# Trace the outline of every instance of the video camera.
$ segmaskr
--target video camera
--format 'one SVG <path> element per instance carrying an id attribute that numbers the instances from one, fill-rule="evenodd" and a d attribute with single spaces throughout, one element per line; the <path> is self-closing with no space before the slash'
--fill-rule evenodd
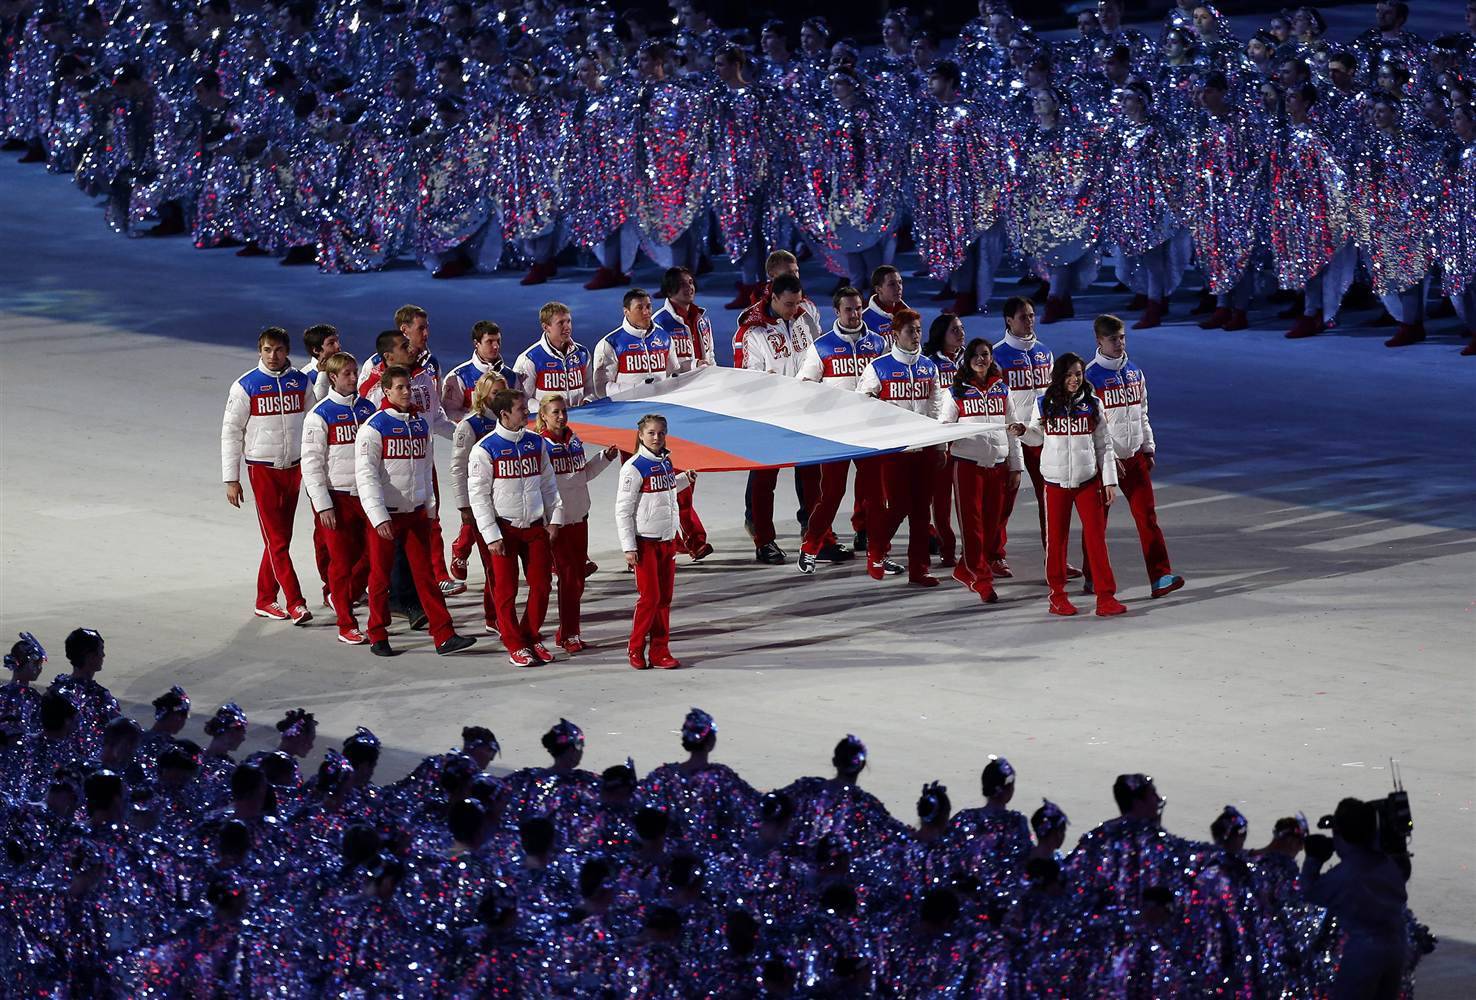
<path id="1" fill-rule="evenodd" d="M 1408 795 L 1403 787 L 1397 762 L 1391 759 L 1390 766 L 1395 788 L 1383 799 L 1365 801 L 1363 805 L 1372 813 L 1376 823 L 1374 843 L 1378 850 L 1393 857 L 1407 858 L 1409 854 L 1409 842 L 1413 829 L 1412 815 Z M 1317 822 L 1318 829 L 1336 831 L 1336 815 L 1324 815 Z"/>

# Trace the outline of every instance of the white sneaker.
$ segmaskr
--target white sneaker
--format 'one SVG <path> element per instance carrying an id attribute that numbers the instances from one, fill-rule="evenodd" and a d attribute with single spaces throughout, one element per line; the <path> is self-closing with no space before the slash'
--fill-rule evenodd
<path id="1" fill-rule="evenodd" d="M 464 582 L 455 580 L 444 580 L 439 583 L 439 589 L 444 598 L 458 595 L 466 591 L 467 587 Z"/>

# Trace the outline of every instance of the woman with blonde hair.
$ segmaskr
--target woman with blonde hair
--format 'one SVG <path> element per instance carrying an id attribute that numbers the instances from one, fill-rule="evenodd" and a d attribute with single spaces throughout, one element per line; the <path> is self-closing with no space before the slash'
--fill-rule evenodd
<path id="1" fill-rule="evenodd" d="M 544 397 L 539 405 L 536 430 L 548 443 L 548 453 L 556 475 L 558 490 L 563 502 L 565 522 L 552 544 L 554 567 L 558 582 L 557 598 L 559 623 L 554 642 L 572 655 L 582 651 L 589 645 L 580 638 L 580 606 L 588 569 L 588 517 L 590 506 L 588 483 L 602 472 L 618 456 L 618 448 L 611 446 L 587 456 L 584 444 L 568 425 L 568 402 L 564 395 L 555 393 Z"/>
<path id="2" fill-rule="evenodd" d="M 470 502 L 468 483 L 468 467 L 471 450 L 497 423 L 490 409 L 491 398 L 497 392 L 508 388 L 507 381 L 493 370 L 480 376 L 474 385 L 469 408 L 466 415 L 457 425 L 452 438 L 451 488 L 463 525 L 470 525 L 484 568 L 483 600 L 485 629 L 489 634 L 498 635 L 492 589 L 493 576 L 489 551 L 476 526 Z"/>

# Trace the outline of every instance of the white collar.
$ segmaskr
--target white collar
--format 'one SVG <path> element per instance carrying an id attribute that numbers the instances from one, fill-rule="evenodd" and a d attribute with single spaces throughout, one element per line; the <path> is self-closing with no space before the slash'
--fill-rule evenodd
<path id="1" fill-rule="evenodd" d="M 326 397 L 337 403 L 348 406 L 352 406 L 359 398 L 357 394 L 347 395 L 341 394 L 330 388 Z"/>
<path id="2" fill-rule="evenodd" d="M 520 440 L 526 432 L 526 429 L 510 430 L 503 425 L 494 417 L 496 422 L 492 432 L 493 433 L 509 441 L 515 442 Z"/>
<path id="3" fill-rule="evenodd" d="M 1033 337 L 1028 341 L 1021 339 L 1011 332 L 1007 332 L 1004 338 L 1004 342 L 1015 349 L 1027 352 L 1034 350 L 1039 344 L 1038 337 Z"/>
<path id="4" fill-rule="evenodd" d="M 644 340 L 653 330 L 641 330 L 630 325 L 628 320 L 622 319 L 621 328 L 626 332 Z"/>
<path id="5" fill-rule="evenodd" d="M 1125 352 L 1120 358 L 1115 359 L 1107 358 L 1098 350 L 1095 355 L 1094 364 L 1113 371 L 1120 371 L 1124 369 L 1128 362 L 1128 357 Z"/>
<path id="6" fill-rule="evenodd" d="M 258 361 L 257 366 L 258 370 L 269 377 L 276 379 L 280 379 L 286 377 L 293 369 L 290 363 L 282 370 L 278 372 L 266 368 L 264 362 Z"/>
<path id="7" fill-rule="evenodd" d="M 854 342 L 869 332 L 867 326 L 863 325 L 854 330 L 849 330 L 840 326 L 838 320 L 832 325 L 832 332 Z"/>
<path id="8" fill-rule="evenodd" d="M 561 351 L 553 346 L 545 333 L 540 339 L 543 347 L 552 355 L 559 358 L 567 358 L 573 356 L 580 346 L 571 339 L 570 345 L 567 351 Z"/>
<path id="9" fill-rule="evenodd" d="M 921 350 L 910 352 L 905 351 L 898 345 L 894 343 L 891 353 L 892 357 L 903 364 L 912 365 L 916 364 L 921 358 Z"/>
<path id="10" fill-rule="evenodd" d="M 667 456 L 663 455 L 658 455 L 649 450 L 644 444 L 639 445 L 637 454 L 652 461 L 663 461 Z"/>
<path id="11" fill-rule="evenodd" d="M 475 350 L 469 359 L 473 365 L 482 375 L 494 369 L 491 364 L 482 362 Z"/>

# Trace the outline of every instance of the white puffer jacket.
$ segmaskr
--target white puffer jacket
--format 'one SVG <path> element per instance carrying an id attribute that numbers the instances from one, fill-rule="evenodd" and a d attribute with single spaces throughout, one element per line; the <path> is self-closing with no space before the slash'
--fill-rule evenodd
<path id="1" fill-rule="evenodd" d="M 355 445 L 356 463 L 356 479 L 361 503 L 369 523 L 375 527 L 391 519 L 393 513 L 411 513 L 423 506 L 432 520 L 438 517 L 433 485 L 434 458 L 429 423 L 422 415 L 386 408 L 378 411 L 360 427 Z"/>
<path id="2" fill-rule="evenodd" d="M 945 395 L 938 420 L 942 423 L 958 423 L 990 429 L 974 437 L 956 440 L 950 444 L 950 453 L 953 457 L 974 463 L 984 468 L 992 468 L 1007 460 L 1009 471 L 1023 471 L 1023 456 L 1019 438 L 1006 432 L 1010 422 L 1008 385 L 1002 378 L 993 380 L 986 390 L 981 391 L 974 385 L 967 385 L 961 394 L 950 389 Z"/>
<path id="3" fill-rule="evenodd" d="M 490 545 L 502 539 L 499 518 L 518 528 L 526 528 L 541 520 L 546 524 L 564 524 L 564 514 L 546 441 L 537 434 L 525 429 L 511 431 L 499 424 L 473 447 L 468 462 L 468 487 L 471 507 L 483 539 Z"/>
<path id="4" fill-rule="evenodd" d="M 1157 450 L 1148 414 L 1146 379 L 1141 369 L 1124 355 L 1116 359 L 1105 358 L 1099 351 L 1084 373 L 1103 405 L 1105 420 L 1118 458 L 1127 460 L 1141 451 L 1151 455 Z"/>
<path id="5" fill-rule="evenodd" d="M 344 396 L 330 390 L 327 396 L 310 410 L 303 422 L 301 454 L 304 486 L 315 513 L 333 509 L 332 490 L 357 495 L 356 461 L 355 446 L 359 427 L 376 413 L 373 405 L 359 396 Z"/>
<path id="6" fill-rule="evenodd" d="M 1101 418 L 1099 400 L 1083 391 L 1077 395 L 1067 414 L 1048 418 L 1042 416 L 1043 395 L 1038 398 L 1026 433 L 1043 439 L 1041 458 L 1041 474 L 1046 481 L 1065 488 L 1074 488 L 1090 482 L 1100 472 L 1102 485 L 1117 485 L 1117 465 L 1106 422 Z"/>
<path id="7" fill-rule="evenodd" d="M 622 466 L 615 505 L 615 516 L 617 531 L 623 552 L 637 551 L 637 537 L 669 540 L 677 536 L 679 525 L 677 492 L 691 486 L 686 476 L 676 473 L 668 456 L 656 456 L 642 444 L 635 455 Z"/>
<path id="8" fill-rule="evenodd" d="M 225 407 L 221 436 L 222 482 L 239 482 L 241 461 L 284 469 L 297 465 L 301 455 L 302 424 L 313 390 L 311 377 L 292 367 L 274 373 L 259 362 L 256 368 L 244 374 L 232 384 Z"/>

